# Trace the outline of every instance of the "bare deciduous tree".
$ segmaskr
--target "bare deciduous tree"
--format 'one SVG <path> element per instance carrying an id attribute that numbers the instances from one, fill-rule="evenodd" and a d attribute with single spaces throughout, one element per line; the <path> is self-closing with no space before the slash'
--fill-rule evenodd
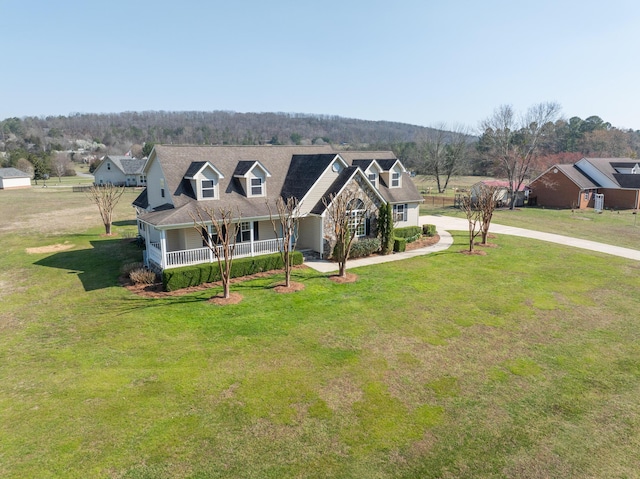
<path id="1" fill-rule="evenodd" d="M 485 154 L 494 161 L 509 182 L 510 186 L 511 201 L 510 208 L 515 208 L 517 194 L 524 182 L 528 177 L 537 155 L 540 140 L 546 129 L 553 126 L 553 122 L 559 114 L 561 108 L 559 104 L 554 102 L 538 103 L 529 108 L 525 114 L 518 116 L 511 105 L 503 105 L 497 108 L 490 117 L 481 122 L 482 135 L 481 142 L 485 149 Z"/>
<path id="2" fill-rule="evenodd" d="M 64 176 L 67 169 L 69 165 L 70 161 L 67 154 L 62 152 L 57 152 L 53 158 L 52 163 L 52 167 L 56 174 L 58 178 L 59 182 L 61 182 L 61 177 Z"/>
<path id="3" fill-rule="evenodd" d="M 469 192 L 462 197 L 461 203 L 461 207 L 468 221 L 469 243 L 469 252 L 473 252 L 474 248 L 475 239 L 481 231 L 481 212 L 476 203 L 472 198 Z"/>
<path id="4" fill-rule="evenodd" d="M 496 194 L 499 189 L 497 186 L 486 185 L 482 184 L 478 192 L 476 199 L 476 206 L 480 214 L 480 220 L 481 242 L 483 244 L 487 244 L 487 238 L 494 211 L 496 206 Z"/>
<path id="5" fill-rule="evenodd" d="M 233 210 L 229 207 L 220 206 L 216 208 L 199 208 L 196 213 L 191 215 L 194 222 L 194 227 L 201 236 L 205 245 L 211 250 L 217 261 L 219 267 L 223 289 L 223 298 L 230 298 L 230 288 L 231 270 L 236 244 L 236 238 L 240 227 L 241 215 L 238 210 L 235 216 Z M 212 228 L 212 232 L 209 235 L 209 224 Z"/>
<path id="6" fill-rule="evenodd" d="M 111 235 L 113 212 L 117 204 L 125 190 L 124 186 L 120 187 L 110 184 L 102 186 L 92 185 L 86 194 L 98 207 L 105 229 L 105 235 Z"/>
<path id="7" fill-rule="evenodd" d="M 464 161 L 466 156 L 469 136 L 467 128 L 461 125 L 457 125 L 450 129 L 445 123 L 440 123 L 418 134 L 416 140 L 418 151 L 422 166 L 426 174 L 433 175 L 437 184 L 438 190 L 441 194 L 447 187 L 451 176 L 456 174 Z"/>
<path id="8" fill-rule="evenodd" d="M 284 264 L 285 276 L 285 286 L 290 288 L 291 282 L 292 258 L 291 253 L 295 250 L 297 238 L 296 232 L 299 222 L 299 203 L 295 197 L 290 197 L 285 199 L 279 196 L 275 202 L 276 218 L 272 212 L 271 206 L 267 200 L 270 218 L 276 237 L 280 236 L 278 230 L 280 228 L 283 243 L 280 252 Z"/>
<path id="9" fill-rule="evenodd" d="M 366 226 L 366 219 L 372 204 L 371 200 L 359 189 L 346 189 L 338 195 L 331 194 L 328 199 L 323 198 L 323 203 L 327 211 L 328 219 L 331 224 L 335 236 L 336 244 L 334 251 L 334 259 L 338 262 L 339 268 L 339 277 L 346 277 L 346 266 L 352 245 L 359 232 Z"/>

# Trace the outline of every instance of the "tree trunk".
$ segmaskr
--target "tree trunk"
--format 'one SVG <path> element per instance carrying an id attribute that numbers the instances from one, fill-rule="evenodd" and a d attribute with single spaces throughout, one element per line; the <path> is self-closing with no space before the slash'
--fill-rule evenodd
<path id="1" fill-rule="evenodd" d="M 339 276 L 344 278 L 345 276 L 346 278 L 346 262 L 344 261 L 340 261 L 339 264 Z"/>
<path id="2" fill-rule="evenodd" d="M 230 283 L 227 279 L 226 281 L 223 277 L 223 298 L 227 299 L 230 298 Z"/>
<path id="3" fill-rule="evenodd" d="M 111 231 L 112 227 L 111 223 L 104 223 L 105 229 L 105 233 L 108 237 L 109 236 L 112 234 Z"/>

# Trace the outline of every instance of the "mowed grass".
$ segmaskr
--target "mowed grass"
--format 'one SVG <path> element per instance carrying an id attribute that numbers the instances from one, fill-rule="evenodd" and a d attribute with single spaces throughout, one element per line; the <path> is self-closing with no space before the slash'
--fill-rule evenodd
<path id="1" fill-rule="evenodd" d="M 495 210 L 492 222 L 498 224 L 524 228 L 574 237 L 634 249 L 640 249 L 640 218 L 631 210 L 622 210 L 618 211 L 606 210 L 601 213 L 597 213 L 592 209 L 581 210 L 559 209 L 549 209 L 533 207 L 526 207 L 513 210 L 505 209 L 499 209 Z M 464 214 L 460 209 L 452 207 L 431 207 L 428 201 L 421 208 L 421 215 L 441 215 L 465 218 Z"/>
<path id="2" fill-rule="evenodd" d="M 463 256 L 465 237 L 457 234 L 451 250 L 419 258 L 356 269 L 357 283 L 337 284 L 311 269 L 297 269 L 293 280 L 305 283 L 304 291 L 279 295 L 271 287 L 283 278 L 277 275 L 233 285 L 244 298 L 240 304 L 220 307 L 207 302 L 217 289 L 158 299 L 138 297 L 118 285 L 119 268 L 142 254 L 125 236 L 105 238 L 97 212 L 81 232 L 26 234 L 18 230 L 0 233 L 5 254 L 0 257 L 0 477 L 214 478 L 223 477 L 471 478 L 484 477 L 636 477 L 640 466 L 640 297 L 640 263 L 524 239 L 499 236 L 486 256 Z M 25 248 L 71 243 L 73 248 L 55 253 L 28 254 Z M 119 220 L 129 229 L 131 217 Z"/>

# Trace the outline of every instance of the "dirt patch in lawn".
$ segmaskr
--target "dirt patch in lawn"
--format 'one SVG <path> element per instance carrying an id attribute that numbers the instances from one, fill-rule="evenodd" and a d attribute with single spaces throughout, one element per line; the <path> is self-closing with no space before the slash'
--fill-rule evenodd
<path id="1" fill-rule="evenodd" d="M 290 293 L 304 290 L 306 286 L 302 283 L 294 282 L 290 282 L 290 286 L 288 287 L 283 284 L 282 284 L 275 286 L 274 290 L 278 293 Z"/>
<path id="2" fill-rule="evenodd" d="M 487 254 L 486 251 L 474 249 L 473 251 L 465 250 L 461 250 L 460 253 L 463 254 L 472 256 L 473 255 L 483 256 Z"/>
<path id="3" fill-rule="evenodd" d="M 68 243 L 62 244 L 57 244 L 40 247 L 26 248 L 26 253 L 30 254 L 54 253 L 71 249 L 76 245 Z"/>
<path id="4" fill-rule="evenodd" d="M 224 305 L 237 304 L 241 302 L 243 298 L 241 294 L 233 292 L 231 292 L 229 298 L 224 298 L 221 293 L 209 299 L 209 302 L 214 304 L 223 306 Z"/>
<path id="5" fill-rule="evenodd" d="M 346 276 L 342 277 L 338 275 L 333 275 L 329 277 L 330 280 L 338 284 L 353 283 L 357 281 L 358 276 L 355 274 L 347 272 Z"/>

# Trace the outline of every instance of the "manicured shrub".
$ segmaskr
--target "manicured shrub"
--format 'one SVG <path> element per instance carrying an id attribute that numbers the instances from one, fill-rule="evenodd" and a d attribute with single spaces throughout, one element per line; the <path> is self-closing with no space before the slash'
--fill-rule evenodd
<path id="1" fill-rule="evenodd" d="M 162 275 L 163 287 L 165 291 L 173 291 L 184 288 L 217 281 L 221 280 L 220 270 L 217 261 L 212 262 L 214 263 L 209 263 L 165 270 Z M 275 252 L 275 254 L 252 257 L 234 259 L 232 263 L 231 272 L 231 277 L 233 278 L 245 276 L 261 272 L 270 271 L 283 268 L 284 264 L 280 254 Z M 291 254 L 292 262 L 295 266 L 303 263 L 303 254 L 297 251 Z"/>
<path id="2" fill-rule="evenodd" d="M 396 228 L 394 230 L 394 238 L 407 238 L 414 237 L 422 234 L 422 228 L 418 226 L 406 226 L 408 227 Z"/>
<path id="3" fill-rule="evenodd" d="M 396 237 L 395 239 L 394 237 L 394 242 L 393 251 L 396 252 L 404 252 L 406 249 L 406 243 L 407 243 L 405 238 L 400 238 Z"/>
<path id="4" fill-rule="evenodd" d="M 379 251 L 381 246 L 381 241 L 377 238 L 366 238 L 354 242 L 352 245 L 349 257 L 352 258 L 357 258 L 369 256 Z"/>
<path id="5" fill-rule="evenodd" d="M 432 224 L 426 224 L 422 226 L 424 236 L 432 237 L 436 235 L 436 225 Z"/>

